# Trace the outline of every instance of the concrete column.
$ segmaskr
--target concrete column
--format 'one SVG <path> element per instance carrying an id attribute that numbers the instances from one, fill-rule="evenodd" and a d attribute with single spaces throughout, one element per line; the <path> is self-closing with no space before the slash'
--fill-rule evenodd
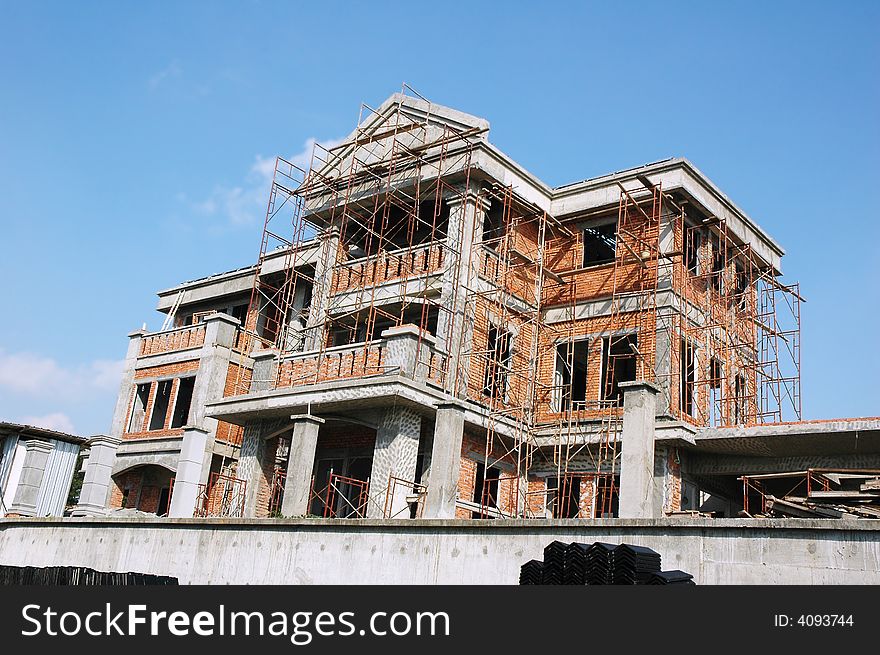
<path id="1" fill-rule="evenodd" d="M 389 480 L 392 476 L 406 481 L 415 482 L 421 424 L 422 417 L 414 410 L 406 407 L 392 406 L 385 411 L 378 427 L 370 480 L 369 492 L 370 500 L 367 512 L 368 518 L 382 518 L 385 511 Z M 407 510 L 407 498 L 412 492 L 411 488 L 399 484 L 392 487 L 392 496 L 388 501 L 387 507 L 389 517 L 400 518 L 409 518 L 410 514 Z"/>
<path id="2" fill-rule="evenodd" d="M 657 399 L 660 389 L 655 384 L 645 381 L 635 381 L 620 384 L 624 399 L 623 403 L 624 409 L 622 434 L 621 473 L 619 499 L 619 518 L 651 518 L 655 516 L 654 501 L 654 446 Z"/>
<path id="3" fill-rule="evenodd" d="M 446 390 L 460 397 L 465 397 L 467 390 L 467 373 L 470 363 L 460 355 L 471 351 L 472 326 L 468 324 L 467 289 L 472 288 L 477 274 L 479 245 L 475 245 L 475 225 L 482 220 L 483 212 L 486 208 L 482 202 L 478 208 L 478 196 L 467 190 L 463 196 L 454 196 L 446 201 L 450 209 L 444 268 L 441 277 L 441 294 L 440 303 L 443 308 L 438 316 L 437 337 L 437 348 L 449 357 L 448 373 L 445 386 Z M 453 388 L 456 377 L 458 381 L 457 387 Z"/>
<path id="4" fill-rule="evenodd" d="M 144 328 L 129 333 L 129 342 L 117 399 L 110 430 L 110 436 L 120 439 L 125 430 L 125 422 L 128 412 L 134 381 L 135 368 L 140 352 L 143 336 L 148 333 Z"/>
<path id="5" fill-rule="evenodd" d="M 464 407 L 458 403 L 442 403 L 437 405 L 433 443 L 431 454 L 431 465 L 425 509 L 423 514 L 424 518 L 455 518 L 455 503 L 457 498 L 461 451 L 464 427 Z"/>
<path id="6" fill-rule="evenodd" d="M 333 270 L 338 256 L 340 235 L 338 226 L 332 226 L 321 234 L 321 250 L 315 266 L 314 283 L 312 293 L 312 298 L 304 341 L 304 350 L 316 350 L 320 348 L 324 337 L 323 330 L 331 289 Z"/>
<path id="7" fill-rule="evenodd" d="M 203 464 L 209 432 L 199 427 L 187 424 L 184 428 L 184 434 L 177 466 L 168 517 L 173 518 L 193 518 L 199 485 L 202 478 Z"/>
<path id="8" fill-rule="evenodd" d="M 658 413 L 666 413 L 670 411 L 671 395 L 671 380 L 678 378 L 671 371 L 673 348 L 679 347 L 672 339 L 675 332 L 671 315 L 661 316 L 662 312 L 657 315 L 657 324 L 655 336 L 655 358 L 654 373 L 660 393 L 657 399 Z"/>
<path id="9" fill-rule="evenodd" d="M 206 441 L 199 483 L 206 484 L 209 476 L 218 421 L 205 416 L 206 404 L 223 398 L 228 369 L 234 343 L 236 330 L 241 323 L 238 319 L 223 313 L 210 314 L 202 320 L 205 325 L 205 339 L 200 354 L 199 367 L 193 391 L 190 413 L 187 423 L 207 431 Z"/>
<path id="10" fill-rule="evenodd" d="M 105 435 L 98 435 L 91 438 L 88 443 L 90 449 L 88 458 L 86 463 L 84 477 L 78 504 L 71 514 L 74 516 L 100 516 L 106 514 L 111 484 L 112 469 L 121 440 L 117 438 Z"/>
<path id="11" fill-rule="evenodd" d="M 9 513 L 24 516 L 35 516 L 39 494 L 50 453 L 53 448 L 51 442 L 40 440 L 32 439 L 25 441 L 26 451 L 25 458 L 13 502 L 9 509 Z"/>
<path id="12" fill-rule="evenodd" d="M 315 458 L 317 441 L 320 427 L 325 421 L 315 416 L 309 415 L 295 415 L 290 418 L 293 422 L 293 429 L 281 508 L 282 515 L 288 517 L 302 516 L 308 513 L 311 480 Z"/>

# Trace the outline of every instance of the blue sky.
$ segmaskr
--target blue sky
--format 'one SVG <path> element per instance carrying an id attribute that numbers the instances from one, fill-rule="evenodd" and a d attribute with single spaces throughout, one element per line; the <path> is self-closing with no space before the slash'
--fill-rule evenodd
<path id="1" fill-rule="evenodd" d="M 129 331 L 145 323 L 154 330 L 161 325 L 154 292 L 182 281 L 254 262 L 267 193 L 267 164 L 275 155 L 298 156 L 312 138 L 327 143 L 353 129 L 361 101 L 375 106 L 406 82 L 434 101 L 490 119 L 492 142 L 553 186 L 671 156 L 687 156 L 788 250 L 783 264 L 788 280 L 800 280 L 807 303 L 803 309 L 803 387 L 806 418 L 880 415 L 875 382 L 878 367 L 880 224 L 871 199 L 880 174 L 879 3 L 566 3 L 300 3 L 282 2 L 24 3 L 1 0 L 0 5 L 0 293 L 0 419 L 37 422 L 90 435 L 108 430 Z"/>

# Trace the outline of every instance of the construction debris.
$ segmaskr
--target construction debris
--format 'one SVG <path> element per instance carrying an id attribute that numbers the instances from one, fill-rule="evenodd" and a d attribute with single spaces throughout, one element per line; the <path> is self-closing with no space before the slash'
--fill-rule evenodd
<path id="1" fill-rule="evenodd" d="M 805 471 L 748 476 L 742 476 L 744 491 L 744 514 L 754 517 L 835 518 L 880 518 L 880 471 L 866 470 L 809 469 Z M 750 511 L 750 502 L 754 508 L 756 497 L 759 504 L 759 511 Z"/>

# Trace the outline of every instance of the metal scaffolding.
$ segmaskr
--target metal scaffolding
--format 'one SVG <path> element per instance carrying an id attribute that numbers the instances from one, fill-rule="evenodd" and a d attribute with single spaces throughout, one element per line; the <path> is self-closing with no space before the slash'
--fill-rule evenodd
<path id="1" fill-rule="evenodd" d="M 594 230 L 588 237 L 612 253 L 595 263 L 577 259 L 587 246 L 579 217 L 558 218 L 474 167 L 473 156 L 487 128 L 455 127 L 437 117 L 430 102 L 405 85 L 400 100 L 378 110 L 363 104 L 355 133 L 333 149 L 316 145 L 307 171 L 280 157 L 276 163 L 247 318 L 236 339 L 237 360 L 230 370 L 231 393 L 246 392 L 254 383 L 264 390 L 389 372 L 384 330 L 409 324 L 418 327 L 417 358 L 408 374 L 477 405 L 485 415 L 481 487 L 474 490 L 477 516 L 606 516 L 612 513 L 616 495 L 622 411 L 619 383 L 632 378 L 654 382 L 663 391 L 669 414 L 701 427 L 800 420 L 800 297 L 797 286 L 781 285 L 774 270 L 716 218 L 700 216 L 681 198 L 642 176 L 621 185 L 613 231 Z M 356 516 L 366 511 L 366 482 L 337 476 L 318 498 L 335 495 L 336 483 L 359 487 Z M 390 477 L 388 496 L 401 484 L 419 504 L 427 491 L 421 481 Z M 255 368 L 253 352 L 267 348 L 273 351 L 273 367 Z M 575 483 L 590 496 L 575 509 L 569 506 Z M 600 371 L 597 379 L 585 377 L 587 367 Z M 588 302 L 602 309 L 585 313 Z"/>

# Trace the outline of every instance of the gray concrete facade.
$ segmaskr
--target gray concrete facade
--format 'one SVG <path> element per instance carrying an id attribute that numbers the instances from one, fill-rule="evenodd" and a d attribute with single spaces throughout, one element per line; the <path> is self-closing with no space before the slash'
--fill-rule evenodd
<path id="1" fill-rule="evenodd" d="M 0 564 L 23 566 L 71 565 L 89 567 L 104 571 L 132 571 L 177 577 L 184 584 L 517 584 L 520 566 L 528 560 L 542 558 L 544 547 L 552 541 L 625 543 L 650 547 L 661 554 L 663 570 L 680 569 L 692 574 L 698 584 L 880 584 L 880 521 L 762 519 L 546 520 L 427 520 L 418 522 L 330 519 L 268 520 L 140 519 L 11 519 L 0 521 Z"/>

